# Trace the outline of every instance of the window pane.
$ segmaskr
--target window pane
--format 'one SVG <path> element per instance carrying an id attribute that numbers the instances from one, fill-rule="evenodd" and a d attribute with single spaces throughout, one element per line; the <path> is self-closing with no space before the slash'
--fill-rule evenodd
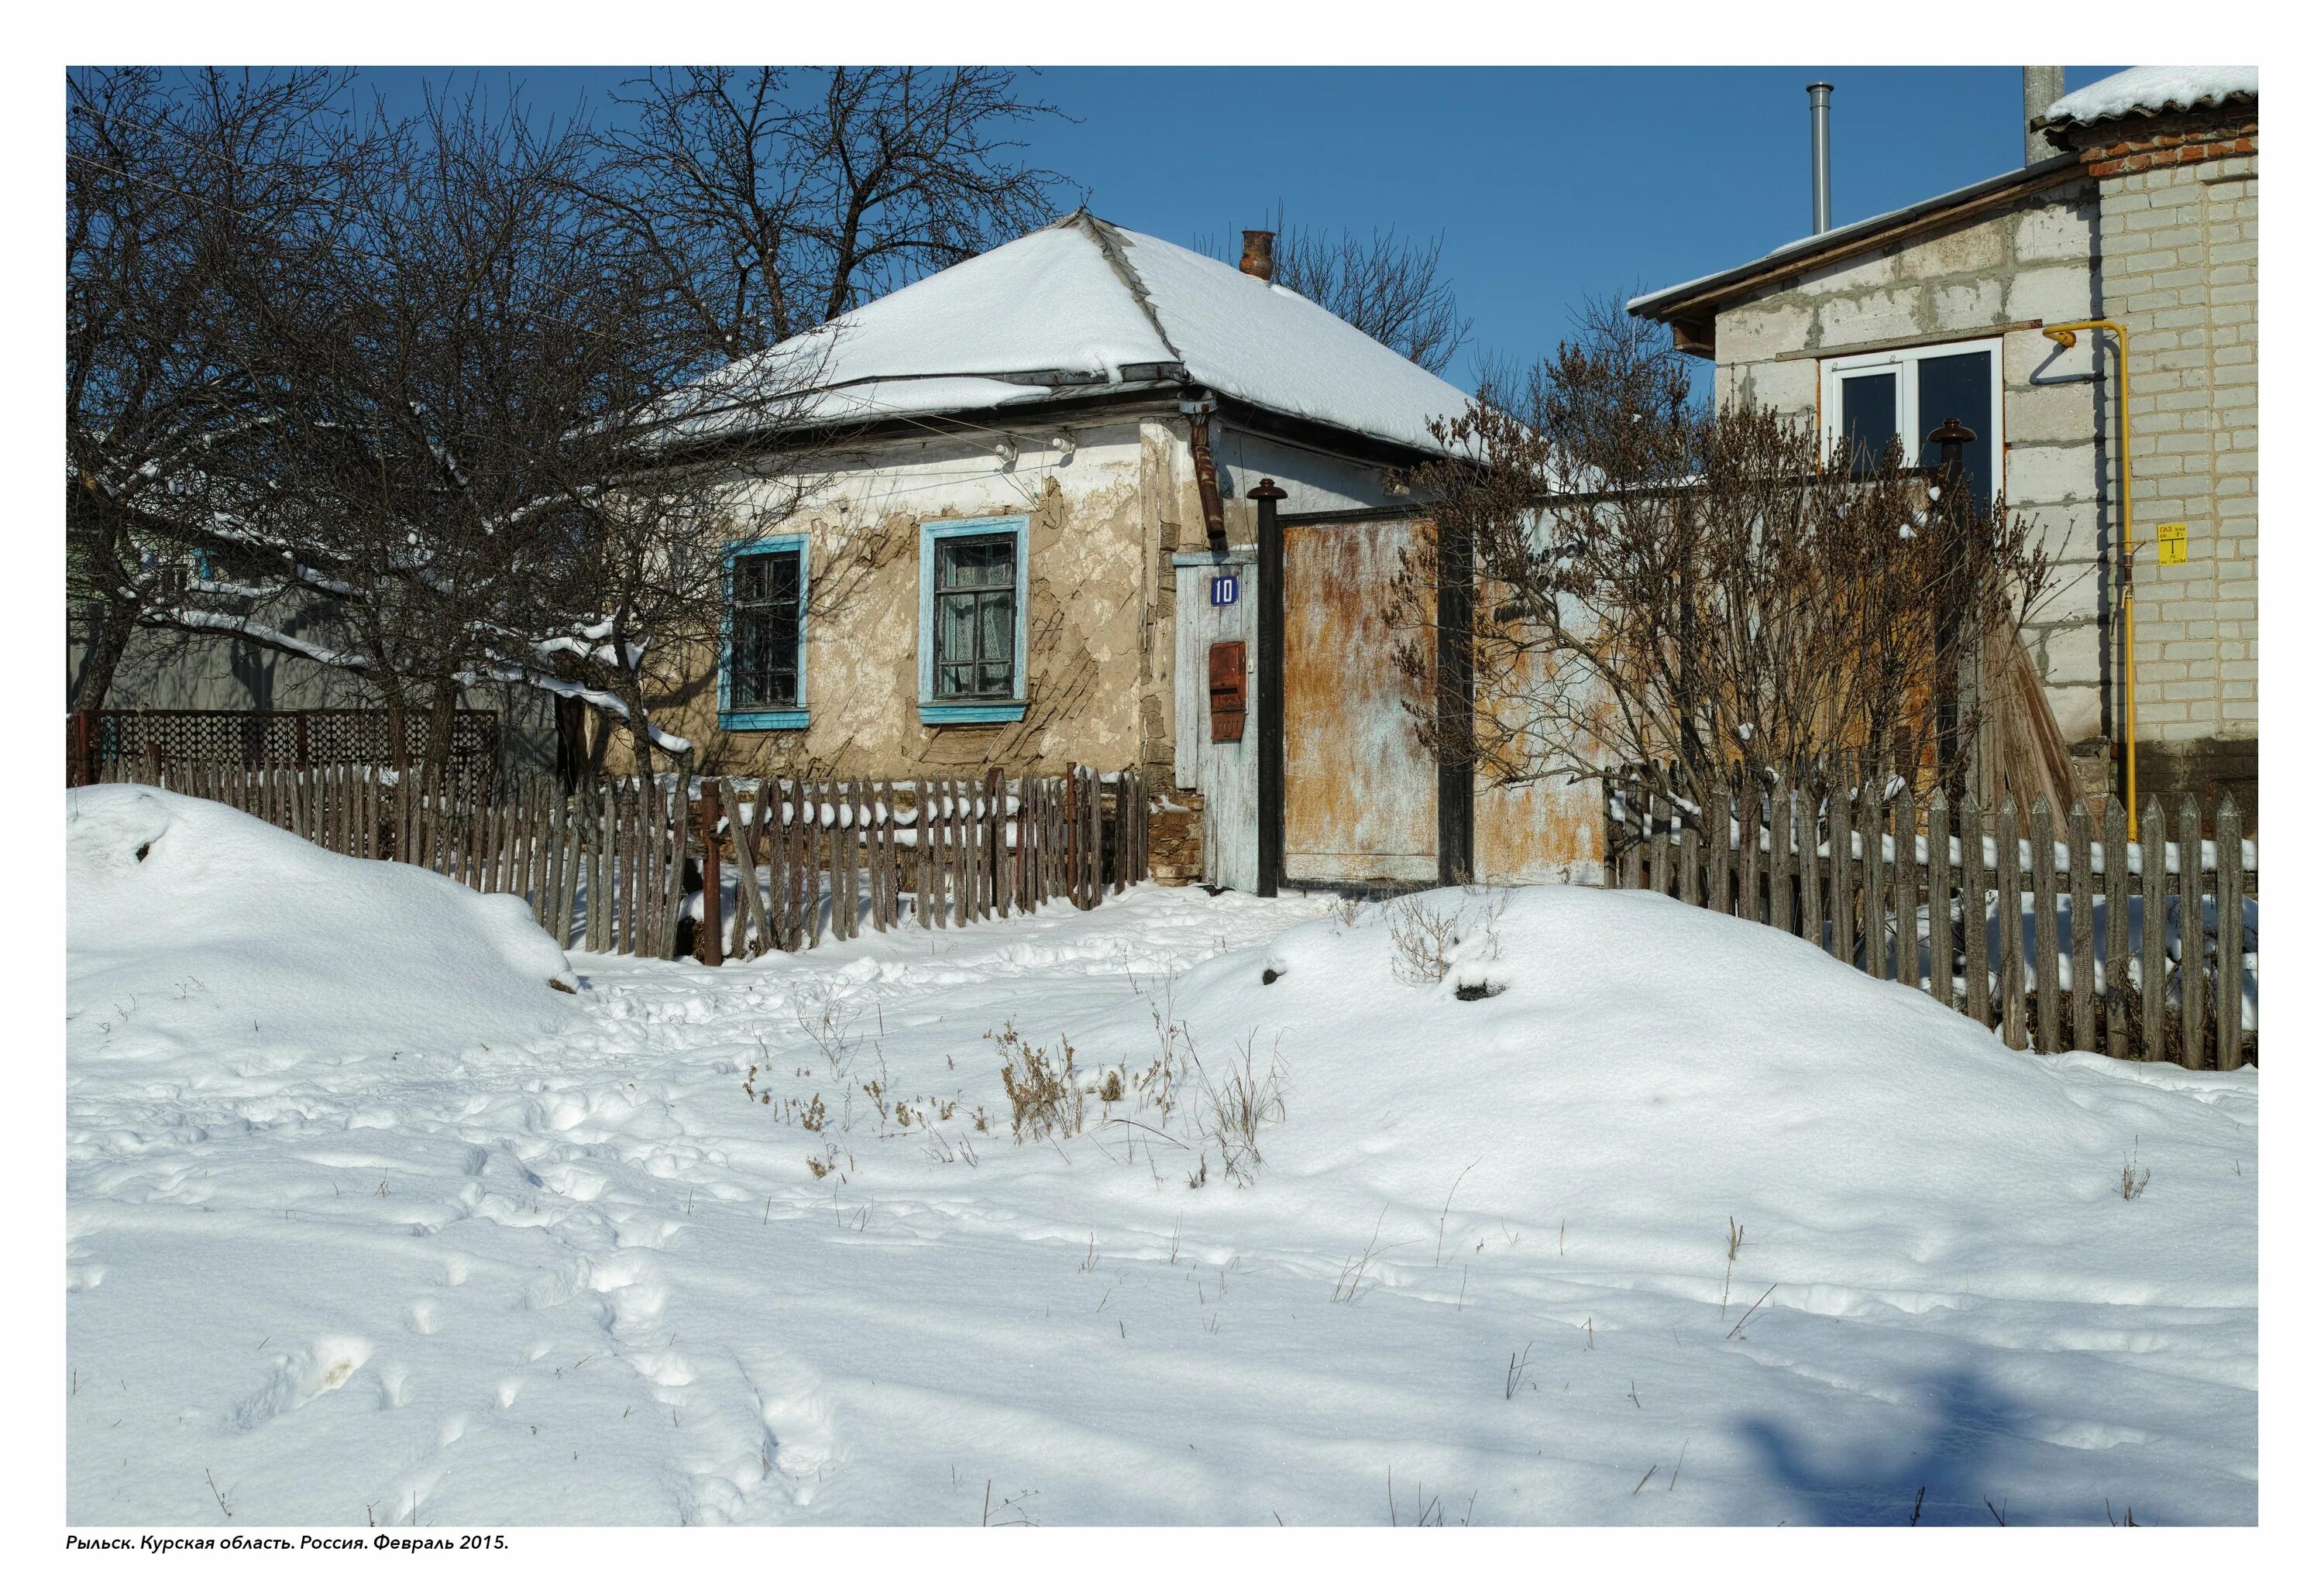
<path id="1" fill-rule="evenodd" d="M 976 654 L 981 660 L 1000 660 L 1005 663 L 1010 661 L 1014 640 L 1014 604 L 1013 592 L 1006 595 L 995 595 L 982 598 L 980 603 L 980 630 Z"/>
<path id="2" fill-rule="evenodd" d="M 797 706 L 799 701 L 798 652 L 800 638 L 799 600 L 802 557 L 797 550 L 745 556 L 733 560 L 729 636 L 730 706 L 738 710 Z"/>
<path id="3" fill-rule="evenodd" d="M 1848 468 L 1855 476 L 1867 474 L 1876 468 L 1888 442 L 1895 437 L 1897 425 L 1897 381 L 1894 371 L 1843 378 L 1841 382 L 1841 438 Z"/>
<path id="4" fill-rule="evenodd" d="M 1013 580 L 1013 536 L 996 538 L 949 538 L 939 541 L 939 588 L 944 591 L 989 589 Z"/>
<path id="5" fill-rule="evenodd" d="M 1005 533 L 992 536 L 942 538 L 936 542 L 933 687 L 936 697 L 1006 698 L 1014 691 L 1018 621 L 1016 590 L 1019 552 L 1017 536 Z"/>
<path id="6" fill-rule="evenodd" d="M 1920 465 L 1932 469 L 1939 462 L 1939 446 L 1926 439 L 1948 419 L 1956 419 L 1978 435 L 1975 442 L 1963 445 L 1963 466 L 1975 503 L 1989 506 L 1994 491 L 1991 353 L 1978 352 L 1925 359 L 1918 363 L 1919 428 L 1923 434 L 1919 453 Z"/>
<path id="7" fill-rule="evenodd" d="M 937 656 L 940 661 L 959 662 L 973 660 L 976 600 L 972 594 L 948 594 L 938 599 Z"/>

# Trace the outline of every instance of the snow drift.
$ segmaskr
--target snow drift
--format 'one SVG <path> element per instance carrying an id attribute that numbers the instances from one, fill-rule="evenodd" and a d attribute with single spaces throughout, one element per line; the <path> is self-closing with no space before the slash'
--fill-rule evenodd
<path id="1" fill-rule="evenodd" d="M 67 792 L 68 1036 L 75 1061 L 101 1063 L 189 1057 L 197 1064 L 418 1050 L 438 1051 L 542 1034 L 570 1015 L 572 999 L 549 982 L 575 983 L 563 953 L 513 896 L 483 896 L 418 867 L 340 857 L 225 806 L 139 786 L 85 787 Z"/>
<path id="2" fill-rule="evenodd" d="M 1266 947 L 1207 962 L 1178 983 L 1176 1007 L 1214 1070 L 1222 1051 L 1279 1054 L 1286 1078 L 1286 1122 L 1261 1137 L 1266 1185 L 1350 1220 L 1433 1227 L 1453 1177 L 1472 1164 L 1450 1208 L 1571 1217 L 1620 1235 L 1619 1266 L 1641 1276 L 1700 1268 L 1707 1238 L 1734 1215 L 1788 1303 L 1850 1310 L 1872 1292 L 1895 1303 L 1969 1294 L 2216 1305 L 2255 1301 L 2250 1182 L 2237 1169 L 2256 1110 L 2255 1076 L 2018 1053 L 1921 991 L 1871 979 L 1795 937 L 1646 893 L 1549 887 L 1432 891 L 1297 927 Z M 2180 1167 L 2169 1202 L 2125 1205 L 2124 1163 Z M 1593 1235 L 1583 1253 L 1612 1262 Z M 1416 953 L 1443 946 L 1442 967 Z"/>
<path id="3" fill-rule="evenodd" d="M 726 967 L 588 957 L 589 995 L 475 998 L 477 1022 L 561 1004 L 571 1023 L 451 1066 L 413 1051 L 270 1072 L 212 1063 L 243 1037 L 222 1017 L 200 1048 L 124 1068 L 94 1029 L 144 1036 L 191 950 L 183 926 L 99 981 L 77 946 L 67 1121 L 68 1515 L 78 1525 L 234 1525 L 685 1523 L 1358 1524 L 1425 1519 L 1485 1524 L 1891 1523 L 2009 1524 L 2248 1522 L 2256 1515 L 2256 1077 L 2015 1054 L 1920 992 L 1873 981 L 1789 936 L 1635 891 L 1442 891 L 1363 907 L 1143 886 L 1103 904 L 926 934 L 909 930 Z M 249 926 L 330 896 L 224 865 L 250 820 L 119 791 L 75 870 L 76 915 L 106 891 L 123 935 L 143 934 L 132 889 L 192 921 L 303 955 L 259 1017 L 271 1028 L 295 1000 L 342 1027 L 389 971 L 416 1006 L 488 961 L 471 919 L 493 904 L 458 895 L 463 951 L 424 962 L 327 925 Z M 1074 1056 L 1087 1120 L 1071 1137 L 1014 1137 L 1000 1036 Z M 1207 1129 L 1247 1051 L 1261 1088 L 1256 1176 L 1238 1182 Z M 330 861 L 262 829 L 245 843 L 301 870 Z M 1148 1089 L 1166 1049 L 1178 1070 L 1167 1118 Z M 411 870 L 349 864 L 337 881 L 408 880 Z"/>

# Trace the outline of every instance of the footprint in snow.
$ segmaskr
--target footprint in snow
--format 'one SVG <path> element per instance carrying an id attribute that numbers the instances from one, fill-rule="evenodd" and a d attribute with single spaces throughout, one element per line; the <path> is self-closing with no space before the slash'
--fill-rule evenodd
<path id="1" fill-rule="evenodd" d="M 317 1397 L 342 1387 L 352 1375 L 371 1358 L 374 1348 L 368 1340 L 351 1335 L 325 1335 L 301 1349 L 274 1357 L 274 1371 L 260 1387 L 236 1404 L 227 1417 L 229 1428 L 247 1432 L 295 1410 Z"/>

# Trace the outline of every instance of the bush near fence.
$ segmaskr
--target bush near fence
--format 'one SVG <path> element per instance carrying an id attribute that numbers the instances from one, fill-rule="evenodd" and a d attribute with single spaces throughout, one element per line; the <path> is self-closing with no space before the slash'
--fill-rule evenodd
<path id="1" fill-rule="evenodd" d="M 1670 769 L 1647 768 L 1606 777 L 1607 886 L 1648 889 L 1799 935 L 1869 974 L 1920 988 L 2024 1050 L 2086 1050 L 2200 1068 L 2257 1064 L 2256 841 L 2242 838 L 2242 818 L 2231 795 L 2218 804 L 2206 841 L 2204 817 L 2190 797 L 2173 816 L 2150 798 L 2132 843 L 2124 809 L 2110 796 L 2098 815 L 2077 805 L 2060 819 L 2039 798 L 2024 815 L 2006 797 L 1995 813 L 1936 794 L 1922 807 L 1903 782 L 1794 771 L 1750 781 L 1738 770 L 1697 802 L 1682 795 Z"/>
<path id="2" fill-rule="evenodd" d="M 346 764 L 412 767 L 423 761 L 429 723 L 425 711 L 407 714 L 401 758 L 391 744 L 389 716 L 383 708 L 278 710 L 209 709 L 93 710 L 67 714 L 68 785 L 89 784 L 106 765 L 139 766 L 150 756 L 167 765 L 215 764 L 250 768 L 306 768 Z M 502 728 L 496 710 L 459 708 L 453 714 L 448 763 L 465 778 L 496 782 L 502 767 Z"/>
<path id="3" fill-rule="evenodd" d="M 480 890 L 523 896 L 540 925 L 568 949 L 650 957 L 699 956 L 704 962 L 807 948 L 910 922 L 926 929 L 1034 911 L 1059 898 L 1084 910 L 1146 877 L 1147 792 L 1136 772 L 1010 776 L 997 769 L 976 780 L 626 779 L 566 793 L 546 779 L 493 787 L 479 778 L 349 765 L 300 769 L 174 762 L 151 757 L 100 766 L 103 779 L 134 780 L 236 807 L 334 852 L 424 867 Z"/>

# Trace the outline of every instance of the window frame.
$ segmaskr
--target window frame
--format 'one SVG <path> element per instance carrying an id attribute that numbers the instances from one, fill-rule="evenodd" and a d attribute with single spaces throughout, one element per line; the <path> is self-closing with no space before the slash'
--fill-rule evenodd
<path id="1" fill-rule="evenodd" d="M 1028 702 L 1028 516 L 1017 515 L 922 521 L 920 529 L 918 671 L 919 718 L 924 724 L 1013 723 L 1023 720 Z M 937 550 L 944 541 L 962 538 L 996 536 L 1008 533 L 1015 539 L 1015 620 L 1012 649 L 1011 689 L 1007 699 L 940 699 L 936 693 Z"/>
<path id="2" fill-rule="evenodd" d="M 803 729 L 809 724 L 807 664 L 807 614 L 810 566 L 805 534 L 784 534 L 727 543 L 722 552 L 722 571 L 717 718 L 720 730 L 761 731 Z M 733 703 L 733 638 L 734 616 L 733 595 L 733 566 L 738 559 L 756 555 L 795 553 L 798 562 L 798 695 L 795 704 L 785 707 L 737 707 Z"/>
<path id="3" fill-rule="evenodd" d="M 2006 438 L 2002 336 L 1991 336 L 1940 343 L 1922 344 L 1819 360 L 1819 408 L 1823 456 L 1829 461 L 1841 442 L 1842 398 L 1840 382 L 1848 376 L 1888 370 L 1896 373 L 1896 437 L 1911 441 L 1904 460 L 1907 468 L 1917 467 L 1927 432 L 1944 419 L 1939 416 L 1924 425 L 1919 412 L 1919 364 L 1923 360 L 1983 352 L 1988 354 L 1994 437 L 1991 440 L 1995 492 L 2006 496 Z"/>

